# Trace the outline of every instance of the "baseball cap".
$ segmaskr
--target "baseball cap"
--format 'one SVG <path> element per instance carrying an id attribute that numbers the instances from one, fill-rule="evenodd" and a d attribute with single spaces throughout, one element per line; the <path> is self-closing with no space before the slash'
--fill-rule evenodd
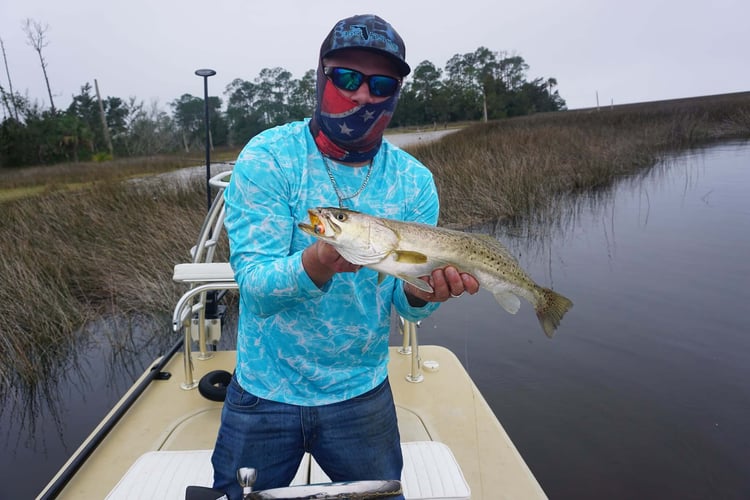
<path id="1" fill-rule="evenodd" d="M 321 45 L 320 58 L 322 59 L 341 49 L 354 48 L 368 50 L 384 54 L 393 60 L 402 77 L 409 74 L 411 69 L 405 60 L 405 46 L 401 37 L 389 23 L 376 15 L 365 14 L 354 16 L 338 21 Z"/>

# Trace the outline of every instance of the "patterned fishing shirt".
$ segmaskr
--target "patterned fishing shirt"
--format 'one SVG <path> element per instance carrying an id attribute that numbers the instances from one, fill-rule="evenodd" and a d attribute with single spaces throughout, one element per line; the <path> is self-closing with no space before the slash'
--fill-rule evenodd
<path id="1" fill-rule="evenodd" d="M 324 163 L 304 120 L 267 130 L 252 139 L 238 156 L 225 196 L 226 210 L 225 224 L 230 244 L 230 262 L 240 289 L 240 311 L 237 345 L 237 378 L 244 389 L 262 398 L 303 406 L 313 406 L 343 401 L 364 393 L 381 383 L 387 377 L 388 345 L 392 309 L 411 321 L 423 320 L 439 306 L 435 302 L 416 309 L 408 304 L 401 281 L 389 276 L 378 285 L 377 271 L 363 268 L 356 273 L 338 273 L 320 289 L 314 284 L 302 266 L 302 251 L 315 241 L 297 227 L 298 223 L 309 222 L 307 209 L 321 206 L 338 206 L 338 200 Z M 430 171 L 412 156 L 384 140 L 372 162 L 370 179 L 360 195 L 343 203 L 345 207 L 377 216 L 432 224 L 437 224 L 439 208 L 436 190 Z M 354 168 L 328 161 L 340 191 L 346 195 L 356 193 L 365 180 L 368 167 Z"/>

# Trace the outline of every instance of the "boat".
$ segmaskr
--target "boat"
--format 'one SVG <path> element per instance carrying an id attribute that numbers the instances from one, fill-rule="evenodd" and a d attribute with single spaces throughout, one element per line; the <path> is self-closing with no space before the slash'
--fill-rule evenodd
<path id="1" fill-rule="evenodd" d="M 211 494 L 212 473 L 210 458 L 218 429 L 224 393 L 235 364 L 236 351 L 216 348 L 222 332 L 223 310 L 220 302 L 237 287 L 230 265 L 217 259 L 225 215 L 223 194 L 231 176 L 231 169 L 210 177 L 207 187 L 216 192 L 189 258 L 174 267 L 173 280 L 186 290 L 176 303 L 171 320 L 176 342 L 167 353 L 153 361 L 38 495 L 37 499 L 184 499 L 196 494 Z M 405 464 L 400 482 L 371 481 L 333 484 L 311 456 L 305 455 L 290 487 L 260 492 L 252 492 L 253 464 L 237 472 L 247 498 L 385 498 L 383 488 L 399 488 L 406 499 L 543 499 L 546 495 L 501 424 L 456 356 L 443 346 L 418 344 L 418 325 L 398 318 L 394 320 L 403 337 L 399 345 L 390 346 L 389 378 L 396 406 Z"/>

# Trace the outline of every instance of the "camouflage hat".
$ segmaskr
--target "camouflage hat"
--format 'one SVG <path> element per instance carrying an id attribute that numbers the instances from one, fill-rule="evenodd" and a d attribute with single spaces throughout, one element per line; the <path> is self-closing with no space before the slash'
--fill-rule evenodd
<path id="1" fill-rule="evenodd" d="M 339 50 L 350 48 L 364 49 L 384 54 L 393 60 L 401 76 L 407 76 L 411 70 L 405 59 L 405 46 L 401 37 L 389 23 L 376 15 L 366 14 L 358 15 L 341 20 L 336 24 L 321 45 L 320 56 L 321 60 Z"/>

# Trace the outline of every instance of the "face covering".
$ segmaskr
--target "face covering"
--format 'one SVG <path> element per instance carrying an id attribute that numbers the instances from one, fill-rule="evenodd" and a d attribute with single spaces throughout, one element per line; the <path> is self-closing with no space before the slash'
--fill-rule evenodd
<path id="1" fill-rule="evenodd" d="M 393 115 L 399 96 L 398 92 L 381 103 L 357 104 L 343 96 L 323 72 L 320 64 L 317 74 L 317 101 L 316 108 L 310 123 L 310 130 L 321 153 L 325 156 L 338 161 L 354 163 L 369 161 L 376 155 L 382 142 L 382 136 Z"/>

